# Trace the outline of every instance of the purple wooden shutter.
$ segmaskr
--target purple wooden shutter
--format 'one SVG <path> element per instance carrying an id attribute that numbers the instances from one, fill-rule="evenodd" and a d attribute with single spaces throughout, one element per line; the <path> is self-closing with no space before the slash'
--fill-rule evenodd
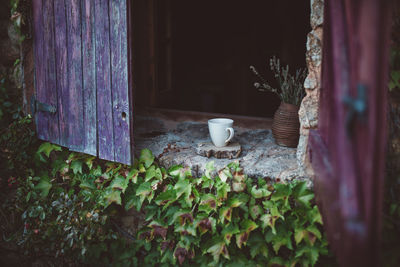
<path id="1" fill-rule="evenodd" d="M 325 226 L 330 244 L 342 266 L 379 266 L 380 234 L 385 158 L 386 134 L 386 108 L 389 38 L 391 19 L 390 0 L 368 0 L 362 1 L 340 0 L 325 2 L 322 85 L 320 101 L 319 128 L 310 133 L 309 157 L 315 172 L 315 188 L 318 201 L 321 207 Z M 362 109 L 363 99 L 365 99 L 366 111 L 357 113 L 356 108 Z"/>
<path id="2" fill-rule="evenodd" d="M 128 44 L 129 40 L 128 31 L 129 1 L 119 0 L 33 0 L 34 26 L 35 78 L 36 106 L 50 105 L 56 108 L 56 113 L 51 113 L 38 107 L 35 114 L 38 136 L 41 139 L 65 146 L 72 150 L 98 156 L 103 159 L 129 164 L 133 161 L 131 152 L 132 144 L 132 117 L 130 84 L 128 72 L 130 72 Z"/>

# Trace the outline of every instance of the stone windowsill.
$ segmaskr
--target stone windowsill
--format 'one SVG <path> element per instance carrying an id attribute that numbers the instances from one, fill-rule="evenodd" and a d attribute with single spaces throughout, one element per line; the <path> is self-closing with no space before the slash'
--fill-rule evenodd
<path id="1" fill-rule="evenodd" d="M 203 174 L 207 162 L 213 160 L 217 169 L 221 169 L 233 160 L 238 160 L 248 176 L 255 178 L 270 178 L 277 181 L 281 180 L 306 179 L 298 167 L 296 157 L 296 149 L 283 147 L 275 145 L 270 129 L 252 129 L 241 127 L 235 127 L 235 136 L 232 142 L 239 142 L 243 150 L 238 159 L 219 159 L 212 157 L 208 158 L 196 154 L 196 149 L 198 142 L 210 142 L 207 123 L 205 122 L 171 120 L 164 118 L 137 115 L 134 129 L 135 131 L 135 154 L 138 155 L 141 149 L 149 148 L 158 159 L 161 165 L 167 168 L 173 165 L 178 164 L 189 167 L 194 171 L 193 175 L 199 176 Z"/>

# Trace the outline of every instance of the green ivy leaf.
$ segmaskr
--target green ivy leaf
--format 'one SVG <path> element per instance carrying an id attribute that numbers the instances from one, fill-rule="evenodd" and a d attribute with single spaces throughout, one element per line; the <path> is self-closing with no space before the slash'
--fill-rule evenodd
<path id="1" fill-rule="evenodd" d="M 88 189 L 95 190 L 97 189 L 94 183 L 94 179 L 92 179 L 85 175 L 82 180 L 80 184 L 79 185 L 80 188 L 84 189 Z"/>
<path id="2" fill-rule="evenodd" d="M 295 257 L 298 258 L 305 256 L 309 259 L 312 266 L 316 265 L 315 264 L 318 260 L 319 256 L 319 252 L 318 248 L 315 247 L 303 246 L 296 250 L 296 254 Z"/>
<path id="3" fill-rule="evenodd" d="M 149 181 L 156 176 L 156 168 L 153 164 L 151 167 L 146 170 L 145 178 L 145 182 Z"/>
<path id="4" fill-rule="evenodd" d="M 256 256 L 261 254 L 263 257 L 268 258 L 268 249 L 267 245 L 265 241 L 262 237 L 261 235 L 253 234 L 249 237 L 248 244 L 249 249 L 250 247 L 250 254 L 253 259 L 256 257 Z"/>
<path id="5" fill-rule="evenodd" d="M 140 206 L 141 206 L 146 198 L 151 199 L 153 195 L 152 193 L 153 193 L 152 189 L 151 184 L 150 182 L 145 182 L 141 184 L 140 184 L 137 190 L 136 191 L 136 196 L 139 196 L 140 198 Z"/>
<path id="6" fill-rule="evenodd" d="M 258 199 L 259 198 L 267 197 L 271 195 L 271 192 L 269 191 L 265 188 L 264 188 L 257 189 L 257 187 L 258 186 L 254 185 L 251 190 L 251 194 L 254 198 Z"/>
<path id="7" fill-rule="evenodd" d="M 151 183 L 149 182 L 145 182 L 141 184 L 140 184 L 137 190 L 136 191 L 136 196 L 140 196 L 147 197 L 152 192 Z"/>
<path id="8" fill-rule="evenodd" d="M 211 179 L 212 177 L 212 173 L 215 169 L 214 165 L 214 161 L 209 161 L 208 163 L 207 161 L 205 168 L 206 168 L 205 175 L 206 177 Z"/>
<path id="9" fill-rule="evenodd" d="M 312 209 L 307 212 L 307 218 L 308 220 L 311 224 L 318 223 L 321 225 L 323 224 L 322 218 L 317 205 L 315 205 Z"/>
<path id="10" fill-rule="evenodd" d="M 258 205 L 253 205 L 249 207 L 249 211 L 250 215 L 251 216 L 253 220 L 255 220 L 263 213 L 263 209 Z"/>
<path id="11" fill-rule="evenodd" d="M 117 203 L 115 204 L 121 205 L 122 202 L 121 197 L 121 192 L 116 190 L 107 190 L 105 194 L 104 193 L 104 198 L 107 200 L 108 204 L 108 205 L 112 203 Z"/>
<path id="12" fill-rule="evenodd" d="M 144 164 L 144 165 L 146 169 L 150 167 L 153 163 L 155 158 L 152 153 L 151 150 L 147 149 L 143 149 L 141 152 L 139 159 L 139 162 Z"/>
<path id="13" fill-rule="evenodd" d="M 157 167 L 155 171 L 155 178 L 158 180 L 162 180 L 164 176 L 162 172 L 162 169 L 158 167 Z"/>
<path id="14" fill-rule="evenodd" d="M 222 200 L 226 200 L 228 196 L 228 192 L 232 191 L 231 190 L 230 186 L 228 184 L 224 183 L 220 183 L 220 184 L 216 186 L 217 191 L 217 195 L 218 199 L 222 201 Z"/>
<path id="15" fill-rule="evenodd" d="M 168 190 L 166 191 L 161 193 L 156 197 L 155 202 L 157 205 L 164 206 L 165 208 L 177 200 L 176 191 L 174 190 Z"/>
<path id="16" fill-rule="evenodd" d="M 308 194 L 307 183 L 303 181 L 296 183 L 293 189 L 293 197 L 298 198 L 296 197 L 302 196 Z"/>
<path id="17" fill-rule="evenodd" d="M 139 173 L 139 170 L 135 169 L 134 169 L 130 170 L 130 171 L 127 176 L 127 179 L 132 180 L 132 181 L 135 185 L 137 182 L 138 177 Z"/>
<path id="18" fill-rule="evenodd" d="M 311 203 L 310 203 L 313 198 L 314 198 L 314 194 L 312 193 L 308 193 L 310 194 L 304 195 L 298 198 L 298 201 L 307 207 L 310 207 Z"/>
<path id="19" fill-rule="evenodd" d="M 91 170 L 93 166 L 93 161 L 97 158 L 93 156 L 89 156 L 85 158 L 85 162 L 87 166 L 89 169 L 90 170 Z"/>
<path id="20" fill-rule="evenodd" d="M 306 231 L 304 229 L 300 228 L 296 228 L 294 234 L 296 245 L 297 245 L 303 240 L 306 235 Z"/>
<path id="21" fill-rule="evenodd" d="M 187 180 L 180 180 L 175 184 L 174 189 L 176 192 L 177 199 L 184 195 L 186 200 L 188 200 L 188 204 L 191 205 L 191 201 L 189 200 L 190 194 L 191 196 L 192 188 L 191 183 Z"/>
<path id="22" fill-rule="evenodd" d="M 41 177 L 39 183 L 35 186 L 35 190 L 39 190 L 40 191 L 40 195 L 42 198 L 47 197 L 52 186 L 52 184 L 49 180 L 49 179 L 45 177 Z"/>
<path id="23" fill-rule="evenodd" d="M 56 145 L 46 142 L 42 144 L 41 144 L 37 152 L 39 154 L 43 152 L 48 158 L 50 154 L 53 151 L 62 151 L 62 148 L 60 146 Z"/>
<path id="24" fill-rule="evenodd" d="M 110 185 L 110 187 L 114 189 L 118 189 L 122 191 L 124 193 L 128 186 L 129 180 L 129 179 L 122 177 L 124 176 L 118 175 L 117 177 L 113 179 Z"/>
<path id="25" fill-rule="evenodd" d="M 124 194 L 125 211 L 126 210 L 128 210 L 135 206 L 137 207 L 139 203 L 139 197 L 132 193 L 128 194 Z M 140 208 L 139 209 L 140 211 Z"/>
<path id="26" fill-rule="evenodd" d="M 289 184 L 280 184 L 278 183 L 274 185 L 275 192 L 273 193 L 270 200 L 275 202 L 279 200 L 283 200 L 288 201 L 288 198 L 292 191 Z"/>
<path id="27" fill-rule="evenodd" d="M 173 177 L 181 180 L 186 178 L 191 177 L 191 170 L 187 167 L 185 167 L 185 168 L 180 165 L 175 165 L 177 166 L 172 166 L 168 171 L 169 174 Z"/>
<path id="28" fill-rule="evenodd" d="M 225 183 L 226 182 L 228 178 L 232 178 L 232 173 L 231 175 L 230 170 L 228 167 L 224 167 L 226 168 L 220 170 L 218 173 L 218 175 L 221 180 L 221 181 Z"/>
<path id="29" fill-rule="evenodd" d="M 77 173 L 81 173 L 82 175 L 82 168 L 83 164 L 80 160 L 76 160 L 71 162 L 71 169 L 72 169 L 74 174 L 76 175 Z"/>
<path id="30" fill-rule="evenodd" d="M 211 189 L 214 185 L 214 180 L 212 178 L 208 178 L 208 177 L 204 175 L 204 176 L 201 177 L 200 181 L 202 185 L 202 189 Z"/>
<path id="31" fill-rule="evenodd" d="M 245 203 L 249 200 L 243 201 L 244 200 L 238 197 L 232 197 L 228 199 L 226 203 L 227 203 L 227 207 L 229 207 L 233 208 L 238 207 L 243 204 Z"/>
<path id="32" fill-rule="evenodd" d="M 246 188 L 246 183 L 242 182 L 233 182 L 232 185 L 232 190 L 235 192 L 243 192 Z"/>
<path id="33" fill-rule="evenodd" d="M 175 165 L 170 168 L 168 170 L 169 175 L 170 175 L 175 178 L 178 178 L 180 174 L 180 170 L 184 168 L 180 165 Z"/>
<path id="34" fill-rule="evenodd" d="M 277 233 L 275 234 L 271 231 L 266 234 L 266 241 L 271 243 L 276 254 L 278 254 L 279 251 L 282 246 L 286 246 L 288 249 L 293 250 L 292 241 L 292 232 L 283 225 L 279 225 L 277 229 Z"/>

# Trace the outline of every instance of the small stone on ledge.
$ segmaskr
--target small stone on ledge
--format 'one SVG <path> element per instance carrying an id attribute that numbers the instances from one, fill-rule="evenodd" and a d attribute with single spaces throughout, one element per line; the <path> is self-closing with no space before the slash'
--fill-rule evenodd
<path id="1" fill-rule="evenodd" d="M 223 147 L 218 147 L 214 146 L 211 142 L 208 142 L 204 143 L 199 143 L 195 152 L 199 155 L 209 158 L 212 156 L 219 159 L 223 158 L 227 158 L 231 159 L 238 158 L 241 152 L 241 147 L 239 143 L 232 143 L 227 146 Z"/>

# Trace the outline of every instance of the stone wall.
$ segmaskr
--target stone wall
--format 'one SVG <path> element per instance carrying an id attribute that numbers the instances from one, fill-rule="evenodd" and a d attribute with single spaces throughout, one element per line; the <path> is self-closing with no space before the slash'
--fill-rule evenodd
<path id="1" fill-rule="evenodd" d="M 312 174 L 311 166 L 308 163 L 306 155 L 306 151 L 308 144 L 308 137 L 310 129 L 316 129 L 318 124 L 318 107 L 321 84 L 321 73 L 322 51 L 323 21 L 323 4 L 324 0 L 311 0 L 311 10 L 310 21 L 312 30 L 307 37 L 307 42 L 306 46 L 307 50 L 306 55 L 306 62 L 309 73 L 304 83 L 305 91 L 306 89 L 306 95 L 301 104 L 299 112 L 300 124 L 300 138 L 297 150 L 297 160 L 300 167 L 308 174 Z"/>
<path id="2" fill-rule="evenodd" d="M 20 90 L 22 87 L 21 69 L 19 65 L 15 66 L 14 64 L 17 59 L 20 58 L 20 50 L 19 35 L 13 23 L 10 19 L 11 17 L 9 3 L 11 1 L 6 1 L 2 0 L 0 3 L 2 4 L 2 8 L 0 8 L 0 75 L 7 78 L 12 81 L 16 88 Z"/>

